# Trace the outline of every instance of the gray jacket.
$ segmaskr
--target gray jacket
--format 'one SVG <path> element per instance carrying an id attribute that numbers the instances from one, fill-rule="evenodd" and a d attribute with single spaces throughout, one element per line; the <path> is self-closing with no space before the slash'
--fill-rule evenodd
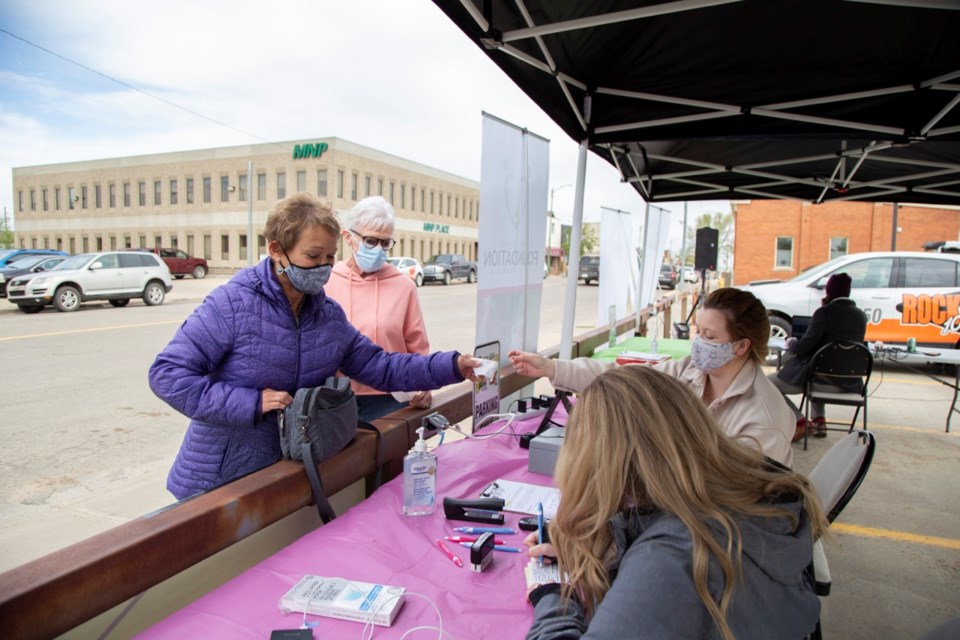
<path id="1" fill-rule="evenodd" d="M 721 638 L 718 629 L 696 591 L 692 576 L 692 542 L 687 527 L 671 513 L 630 511 L 617 514 L 610 522 L 617 549 L 616 567 L 612 570 L 613 584 L 588 623 L 580 603 L 564 601 L 558 593 L 547 593 L 536 603 L 534 623 L 527 636 L 527 640 L 604 639 Z M 796 529 L 789 518 L 740 518 L 736 519 L 742 538 L 742 579 L 735 590 L 726 620 L 738 640 L 757 640 L 801 638 L 812 631 L 819 617 L 820 605 L 805 570 L 812 558 L 812 541 L 809 523 L 799 501 L 780 504 L 800 519 Z M 714 560 L 710 562 L 708 589 L 715 599 L 719 599 L 723 584 L 721 569 Z M 724 544 L 725 536 L 715 529 L 718 539 Z"/>

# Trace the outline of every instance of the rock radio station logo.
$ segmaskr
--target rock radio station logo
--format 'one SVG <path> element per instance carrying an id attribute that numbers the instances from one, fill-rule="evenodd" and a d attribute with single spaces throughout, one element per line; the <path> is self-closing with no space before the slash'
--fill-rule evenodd
<path id="1" fill-rule="evenodd" d="M 902 303 L 901 324 L 906 325 L 935 325 L 941 328 L 940 335 L 946 335 L 952 333 L 960 333 L 960 293 L 955 294 L 938 294 L 934 295 L 922 294 L 917 295 L 907 294 L 902 295 Z"/>

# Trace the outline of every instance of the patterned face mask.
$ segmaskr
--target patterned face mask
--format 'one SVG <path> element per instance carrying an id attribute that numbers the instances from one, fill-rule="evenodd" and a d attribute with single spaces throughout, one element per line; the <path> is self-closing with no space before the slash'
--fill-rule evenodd
<path id="1" fill-rule="evenodd" d="M 728 363 L 734 358 L 733 347 L 734 342 L 724 343 L 714 343 L 703 340 L 700 336 L 696 336 L 691 343 L 691 359 L 695 367 L 704 372 L 711 372 L 723 366 Z"/>
<path id="2" fill-rule="evenodd" d="M 282 269 L 282 272 L 286 274 L 292 286 L 301 292 L 307 295 L 316 295 L 322 291 L 330 276 L 332 269 L 332 265 L 320 265 L 313 267 L 306 268 L 297 266 L 291 262 L 285 251 L 284 253 L 290 265 Z"/>

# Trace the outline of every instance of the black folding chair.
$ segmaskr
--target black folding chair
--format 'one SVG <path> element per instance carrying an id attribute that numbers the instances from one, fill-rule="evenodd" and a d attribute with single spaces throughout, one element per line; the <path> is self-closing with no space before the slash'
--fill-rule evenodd
<path id="1" fill-rule="evenodd" d="M 806 424 L 810 425 L 810 406 L 812 401 L 838 405 L 853 406 L 857 408 L 847 431 L 852 431 L 862 407 L 863 412 L 863 429 L 867 429 L 867 388 L 873 365 L 873 356 L 864 344 L 855 342 L 832 342 L 820 348 L 812 358 L 804 386 L 804 394 L 801 400 L 801 407 L 805 407 Z M 855 380 L 861 382 L 860 391 L 846 391 L 826 388 L 822 385 L 840 386 Z M 808 428 L 804 434 L 804 450 L 807 449 Z M 839 424 L 834 422 L 824 424 Z"/>

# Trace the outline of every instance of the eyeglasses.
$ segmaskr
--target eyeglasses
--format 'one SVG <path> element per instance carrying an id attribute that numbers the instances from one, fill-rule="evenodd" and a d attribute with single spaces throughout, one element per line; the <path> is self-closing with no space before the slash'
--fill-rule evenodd
<path id="1" fill-rule="evenodd" d="M 350 229 L 351 232 L 361 239 L 364 245 L 368 248 L 372 249 L 379 246 L 388 251 L 392 249 L 396 244 L 396 240 L 392 239 L 382 239 L 370 236 L 364 236 L 354 230 Z"/>

